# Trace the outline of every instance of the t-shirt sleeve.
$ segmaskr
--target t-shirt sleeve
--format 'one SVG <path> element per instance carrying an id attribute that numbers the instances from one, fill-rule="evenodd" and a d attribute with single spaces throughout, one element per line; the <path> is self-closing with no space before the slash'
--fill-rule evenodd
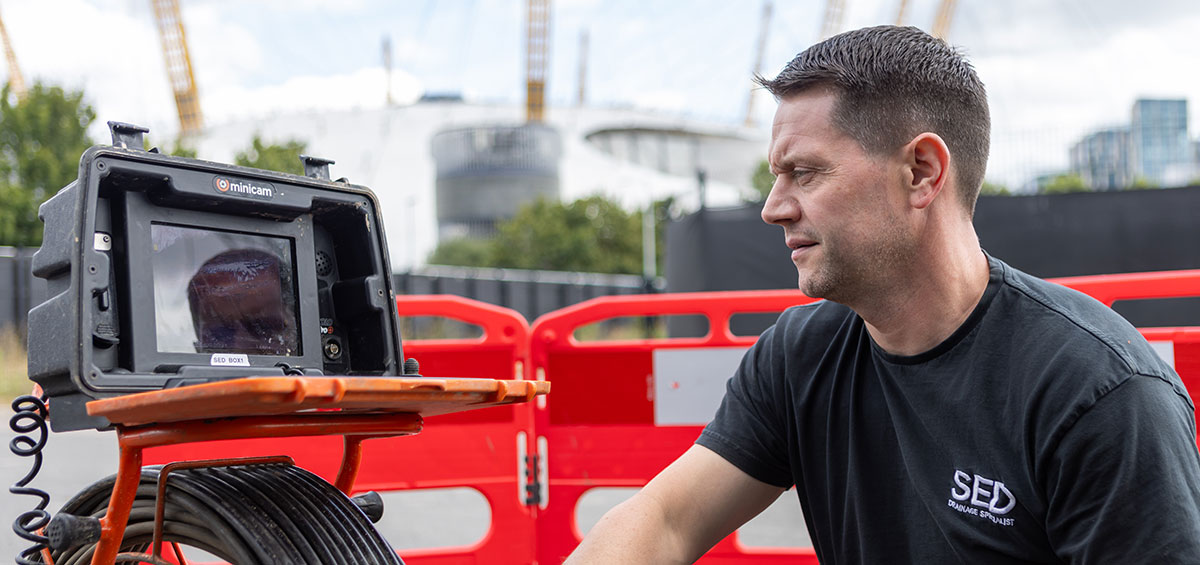
<path id="1" fill-rule="evenodd" d="M 1194 414 L 1190 401 L 1178 394 L 1167 382 L 1156 377 L 1135 375 L 1098 400 L 1066 433 L 1046 466 L 1047 535 L 1058 556 L 1071 563 L 1200 563 L 1200 454 L 1197 450 Z"/>
<path id="2" fill-rule="evenodd" d="M 775 328 L 766 331 L 743 358 L 737 370 L 727 383 L 726 392 L 713 420 L 705 428 L 696 442 L 718 454 L 755 479 L 776 486 L 786 488 L 792 486 L 793 480 L 788 463 L 788 448 L 785 442 L 786 424 L 779 416 L 784 397 L 782 389 L 782 361 L 775 356 L 779 346 L 775 341 Z"/>

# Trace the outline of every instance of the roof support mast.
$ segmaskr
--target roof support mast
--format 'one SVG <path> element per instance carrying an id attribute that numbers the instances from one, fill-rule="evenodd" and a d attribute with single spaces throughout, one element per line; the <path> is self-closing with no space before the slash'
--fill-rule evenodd
<path id="1" fill-rule="evenodd" d="M 830 37 L 837 33 L 841 29 L 845 0 L 827 0 L 825 15 L 820 37 L 822 40 Z"/>
<path id="2" fill-rule="evenodd" d="M 771 0 L 766 0 L 763 5 L 757 48 L 754 66 L 752 70 L 753 76 L 757 76 L 761 75 L 763 62 L 767 41 L 768 32 L 771 19 L 773 6 Z M 748 97 L 744 123 L 745 127 L 753 127 L 755 123 L 753 112 L 755 95 L 758 89 L 756 85 L 751 90 Z"/>

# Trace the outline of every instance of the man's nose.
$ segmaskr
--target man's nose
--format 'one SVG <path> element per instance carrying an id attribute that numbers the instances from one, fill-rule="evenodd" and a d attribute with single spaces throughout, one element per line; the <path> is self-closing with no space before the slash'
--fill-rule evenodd
<path id="1" fill-rule="evenodd" d="M 786 187 L 787 175 L 780 175 L 776 179 L 762 208 L 761 215 L 763 221 L 769 224 L 785 224 L 799 220 L 800 211 L 799 206 L 794 198 L 786 194 Z"/>

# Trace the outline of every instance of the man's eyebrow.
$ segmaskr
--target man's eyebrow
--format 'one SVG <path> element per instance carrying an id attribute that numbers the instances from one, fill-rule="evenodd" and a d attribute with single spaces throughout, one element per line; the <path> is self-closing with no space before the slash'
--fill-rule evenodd
<path id="1" fill-rule="evenodd" d="M 776 174 L 790 170 L 795 167 L 795 161 L 794 156 L 785 153 L 773 147 L 768 153 L 767 160 L 768 166 L 771 171 Z"/>

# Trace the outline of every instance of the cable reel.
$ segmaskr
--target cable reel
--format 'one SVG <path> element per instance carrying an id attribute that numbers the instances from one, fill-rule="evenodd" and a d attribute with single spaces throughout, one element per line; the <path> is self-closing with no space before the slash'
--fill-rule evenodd
<path id="1" fill-rule="evenodd" d="M 319 477 L 286 461 L 213 467 L 214 462 L 188 462 L 188 468 L 173 470 L 162 467 L 144 468 L 116 561 L 167 563 L 160 555 L 166 545 L 179 552 L 179 546 L 190 546 L 235 564 L 354 564 L 403 565 L 402 560 L 371 524 L 383 514 L 375 493 L 350 498 Z M 51 557 L 57 565 L 90 564 L 100 534 L 99 517 L 106 514 L 116 475 L 92 484 L 68 501 L 47 527 Z M 163 484 L 158 480 L 165 470 L 170 473 Z"/>

